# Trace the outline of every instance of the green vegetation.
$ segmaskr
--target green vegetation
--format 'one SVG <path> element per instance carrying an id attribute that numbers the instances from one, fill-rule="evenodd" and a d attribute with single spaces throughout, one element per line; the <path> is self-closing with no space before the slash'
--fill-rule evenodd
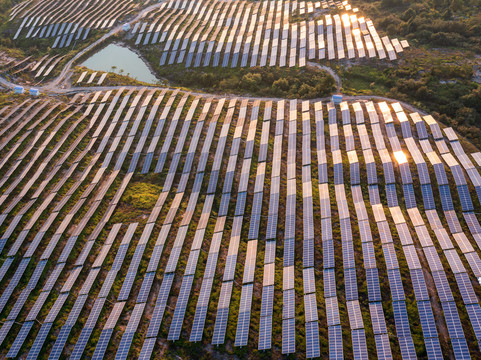
<path id="1" fill-rule="evenodd" d="M 134 207 L 140 209 L 152 209 L 156 203 L 160 189 L 158 185 L 142 182 L 139 182 L 131 184 L 122 197 L 122 201 L 128 203 Z"/>
<path id="2" fill-rule="evenodd" d="M 257 96 L 310 99 L 329 96 L 335 89 L 335 80 L 323 70 L 269 67 L 239 68 L 203 68 L 199 69 L 185 68 L 184 65 L 166 66 L 161 67 L 157 65 L 155 69 L 157 74 L 174 85 L 212 93 L 223 93 L 246 94 Z M 155 57 L 159 54 L 153 54 L 147 58 L 152 65 L 158 62 Z"/>

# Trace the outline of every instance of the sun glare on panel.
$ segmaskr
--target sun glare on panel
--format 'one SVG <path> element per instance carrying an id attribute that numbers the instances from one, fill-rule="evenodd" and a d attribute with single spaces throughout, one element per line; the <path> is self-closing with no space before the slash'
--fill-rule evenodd
<path id="1" fill-rule="evenodd" d="M 403 151 L 397 151 L 393 153 L 393 154 L 396 159 L 399 165 L 400 164 L 407 163 L 407 158 Z"/>

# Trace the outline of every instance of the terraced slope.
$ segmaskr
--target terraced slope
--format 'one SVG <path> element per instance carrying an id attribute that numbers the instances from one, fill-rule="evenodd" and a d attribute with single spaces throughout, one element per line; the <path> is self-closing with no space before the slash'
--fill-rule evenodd
<path id="1" fill-rule="evenodd" d="M 481 338 L 479 294 L 481 230 L 478 218 L 481 197 L 480 154 L 465 154 L 461 141 L 452 129 L 442 129 L 432 117 L 407 112 L 397 103 L 361 101 L 340 104 L 291 100 L 272 101 L 194 96 L 176 89 L 121 89 L 75 96 L 69 104 L 47 97 L 14 104 L 0 115 L 0 224 L 0 268 L 1 354 L 8 358 L 148 358 L 162 354 L 190 356 L 199 351 L 256 357 L 294 353 L 301 357 L 350 358 L 478 358 L 480 353 L 477 340 Z"/>

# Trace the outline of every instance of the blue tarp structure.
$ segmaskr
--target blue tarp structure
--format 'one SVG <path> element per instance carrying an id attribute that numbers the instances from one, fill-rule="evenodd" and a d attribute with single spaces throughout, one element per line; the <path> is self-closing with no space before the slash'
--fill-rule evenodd
<path id="1" fill-rule="evenodd" d="M 334 103 L 335 104 L 340 104 L 342 102 L 343 98 L 343 96 L 341 95 L 333 95 L 332 100 Z"/>

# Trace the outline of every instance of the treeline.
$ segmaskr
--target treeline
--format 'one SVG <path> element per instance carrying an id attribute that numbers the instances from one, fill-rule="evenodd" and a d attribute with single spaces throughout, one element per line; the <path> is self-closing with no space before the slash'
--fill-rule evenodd
<path id="1" fill-rule="evenodd" d="M 376 26 L 392 36 L 399 36 L 418 43 L 436 46 L 461 46 L 476 51 L 481 51 L 481 0 L 421 0 L 416 2 L 405 0 L 380 0 L 368 1 L 361 4 L 364 12 L 370 17 L 376 20 Z"/>

